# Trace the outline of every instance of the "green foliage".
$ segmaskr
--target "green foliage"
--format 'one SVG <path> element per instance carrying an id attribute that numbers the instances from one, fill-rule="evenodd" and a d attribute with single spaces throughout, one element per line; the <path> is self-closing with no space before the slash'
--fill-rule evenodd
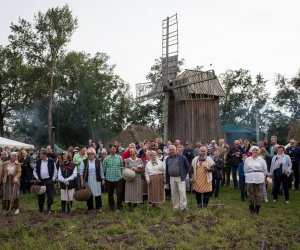
<path id="1" fill-rule="evenodd" d="M 266 132 L 270 135 L 277 135 L 279 143 L 285 143 L 288 132 L 288 125 L 291 120 L 289 116 L 285 113 L 283 109 L 278 108 L 271 103 L 269 96 L 269 94 L 266 89 L 266 82 L 261 74 L 257 74 L 254 82 L 248 70 L 239 69 L 241 70 L 229 70 L 224 73 L 220 77 L 225 93 L 225 97 L 220 100 L 220 112 L 222 124 L 232 123 L 252 127 L 256 127 L 256 119 L 258 119 L 260 125 L 260 129 Z"/>
<path id="2" fill-rule="evenodd" d="M 293 120 L 300 119 L 300 71 L 299 71 L 296 77 L 295 77 L 290 80 L 286 79 L 285 77 L 279 74 L 278 73 L 277 79 L 275 83 L 278 90 L 275 97 L 274 97 L 273 101 L 277 106 L 290 113 Z"/>
<path id="3" fill-rule="evenodd" d="M 31 105 L 33 100 L 33 96 L 31 90 L 30 71 L 28 67 L 24 64 L 22 58 L 12 51 L 7 47 L 0 46 L 0 136 L 4 136 L 5 128 L 7 133 L 12 122 L 8 120 L 13 116 L 15 110 L 21 108 L 27 109 Z"/>
<path id="4" fill-rule="evenodd" d="M 61 8 L 60 7 L 48 9 L 45 14 L 40 12 L 35 17 L 33 24 L 25 20 L 20 18 L 18 24 L 12 24 L 11 29 L 12 33 L 9 38 L 11 48 L 25 58 L 30 66 L 37 71 L 40 78 L 37 83 L 42 84 L 47 91 L 42 91 L 37 94 L 42 94 L 42 97 L 47 100 L 48 110 L 48 143 L 52 144 L 52 114 L 54 94 L 57 86 L 54 81 L 56 73 L 56 68 L 63 54 L 64 47 L 70 40 L 73 33 L 78 26 L 77 19 L 74 19 L 68 5 L 66 5 Z"/>
<path id="5" fill-rule="evenodd" d="M 254 83 L 248 70 L 239 69 L 241 70 L 229 70 L 224 73 L 220 77 L 223 87 L 225 91 L 225 97 L 221 99 L 220 103 L 220 107 L 221 119 L 222 124 L 231 123 L 254 127 L 255 127 L 255 121 L 257 116 L 261 117 L 264 114 L 260 112 L 265 106 L 267 102 L 268 95 L 266 91 L 265 86 L 266 82 L 261 74 L 257 75 Z"/>
<path id="6" fill-rule="evenodd" d="M 123 129 L 128 124 L 127 117 L 133 105 L 133 100 L 129 90 L 129 85 L 118 76 L 114 74 L 114 65 L 109 64 L 109 56 L 104 53 L 98 53 L 94 56 L 84 53 L 71 52 L 66 54 L 64 50 L 78 24 L 77 19 L 73 18 L 72 14 L 67 5 L 61 7 L 52 8 L 44 13 L 39 12 L 32 23 L 20 18 L 18 24 L 11 24 L 12 33 L 9 37 L 10 47 L 14 54 L 25 61 L 27 66 L 30 70 L 30 101 L 26 107 L 20 102 L 18 108 L 14 107 L 13 115 L 16 122 L 9 128 L 16 134 L 24 134 L 33 138 L 40 145 L 45 144 L 48 136 L 48 142 L 52 142 L 52 132 L 55 127 L 57 141 L 63 145 L 79 144 L 83 143 L 90 137 L 108 140 Z M 45 136 L 45 130 L 48 126 L 48 134 Z M 8 111 L 3 116 L 8 117 Z M 22 73 L 18 70 L 17 74 Z"/>
<path id="7" fill-rule="evenodd" d="M 84 53 L 70 52 L 66 57 L 59 70 L 60 76 L 59 75 L 60 86 L 57 91 L 55 113 L 61 113 L 54 123 L 59 124 L 60 134 L 64 134 L 63 141 L 65 145 L 86 141 L 88 136 L 97 139 L 100 137 L 106 141 L 119 132 L 127 125 L 127 116 L 131 109 L 133 101 L 129 91 L 129 85 L 124 82 L 120 77 L 114 74 L 114 65 L 109 65 L 109 56 L 104 53 L 98 53 L 94 56 Z"/>

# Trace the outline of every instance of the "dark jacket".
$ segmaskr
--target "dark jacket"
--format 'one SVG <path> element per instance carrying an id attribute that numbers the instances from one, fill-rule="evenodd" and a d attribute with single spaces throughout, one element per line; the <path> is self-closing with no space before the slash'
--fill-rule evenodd
<path id="1" fill-rule="evenodd" d="M 33 174 L 33 170 L 31 166 L 31 159 L 29 155 L 28 154 L 25 160 L 23 157 L 18 161 L 21 163 L 21 167 L 22 171 L 21 179 L 24 179 L 27 183 L 28 181 L 29 183 L 32 178 Z"/>
<path id="2" fill-rule="evenodd" d="M 294 165 L 298 165 L 299 160 L 300 156 L 300 148 L 298 147 L 288 147 L 286 150 L 286 154 L 290 156 L 292 164 Z"/>
<path id="3" fill-rule="evenodd" d="M 243 148 L 241 147 L 235 148 L 234 146 L 229 150 L 228 154 L 230 163 L 232 166 L 238 167 L 239 163 L 243 162 L 242 161 L 242 154 L 246 153 L 245 152 Z M 237 156 L 236 153 L 239 153 Z"/>
<path id="4" fill-rule="evenodd" d="M 95 158 L 96 175 L 96 178 L 97 182 L 101 182 L 102 181 L 101 174 L 102 165 L 101 161 L 99 159 Z M 83 174 L 84 182 L 88 182 L 89 169 L 88 162 L 88 158 L 84 160 L 83 159 L 84 165 L 84 170 Z"/>
<path id="5" fill-rule="evenodd" d="M 72 162 L 68 163 L 70 164 L 62 164 L 59 166 L 61 171 L 62 176 L 66 179 L 67 178 L 68 178 L 72 175 L 75 168 L 76 167 L 74 163 Z M 68 189 L 72 189 L 77 187 L 77 178 L 75 178 L 75 179 L 69 182 Z M 61 189 L 66 189 L 66 185 L 62 182 L 60 182 L 60 185 Z"/>
<path id="6" fill-rule="evenodd" d="M 55 179 L 53 178 L 54 176 L 54 169 L 55 163 L 53 159 L 52 158 L 48 158 L 48 169 L 49 175 L 51 179 Z M 39 159 L 36 163 L 36 172 L 39 179 L 41 179 L 41 159 Z"/>
<path id="7" fill-rule="evenodd" d="M 213 166 L 213 171 L 212 173 L 214 178 L 218 179 L 222 179 L 222 170 L 224 166 L 224 164 L 223 160 L 219 157 L 218 159 L 215 158 L 213 159 L 215 164 Z"/>
<path id="8" fill-rule="evenodd" d="M 186 178 L 188 173 L 190 172 L 191 167 L 187 159 L 184 155 L 180 154 L 177 153 L 176 156 L 177 157 L 179 158 L 179 165 L 181 181 L 185 181 Z M 166 179 L 167 183 L 169 183 L 170 177 L 168 170 L 168 161 L 170 156 L 169 156 L 166 161 Z"/>
<path id="9" fill-rule="evenodd" d="M 193 160 L 195 156 L 194 154 L 194 150 L 192 149 L 186 148 L 183 152 L 183 154 L 187 159 L 190 165 L 191 165 L 192 161 Z"/>

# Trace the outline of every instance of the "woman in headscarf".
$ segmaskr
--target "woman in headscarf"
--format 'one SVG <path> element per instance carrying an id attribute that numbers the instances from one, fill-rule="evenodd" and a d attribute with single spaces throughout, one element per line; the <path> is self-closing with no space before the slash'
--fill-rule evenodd
<path id="1" fill-rule="evenodd" d="M 10 156 L 10 160 L 3 162 L 2 170 L 0 174 L 0 183 L 2 182 L 3 185 L 2 189 L 3 187 L 2 193 L 3 191 L 2 209 L 5 211 L 11 211 L 11 209 L 15 209 L 15 214 L 19 214 L 19 182 L 21 175 L 21 165 L 18 161 L 18 153 L 16 152 L 12 152 Z"/>
<path id="2" fill-rule="evenodd" d="M 257 146 L 252 146 L 249 151 L 252 155 L 246 159 L 244 165 L 245 180 L 247 187 L 247 198 L 249 202 L 249 209 L 251 214 L 258 214 L 261 206 L 261 202 L 263 194 L 263 189 L 265 181 L 265 177 L 268 173 L 267 169 L 267 165 L 264 159 L 259 155 L 260 151 Z"/>
<path id="3" fill-rule="evenodd" d="M 196 194 L 197 206 L 199 208 L 206 208 L 208 204 L 209 200 L 210 193 L 212 192 L 212 174 L 214 162 L 211 158 L 207 156 L 207 148 L 203 145 L 199 150 L 199 156 L 197 156 L 193 159 L 192 164 L 192 170 L 191 174 L 192 178 L 193 188 Z M 202 202 L 202 194 L 203 196 L 203 205 Z"/>
<path id="4" fill-rule="evenodd" d="M 142 181 L 141 175 L 144 171 L 143 161 L 139 158 L 137 157 L 137 153 L 136 149 L 132 148 L 131 150 L 130 148 L 130 157 L 125 160 L 125 168 L 129 168 L 135 172 L 136 174 L 134 180 L 130 181 L 126 181 L 125 190 L 125 202 L 129 204 L 131 207 L 133 203 L 134 208 L 138 203 L 143 203 Z"/>
<path id="5" fill-rule="evenodd" d="M 61 193 L 61 212 L 64 213 L 70 213 L 72 205 L 74 193 L 75 193 L 75 189 L 77 186 L 77 169 L 75 165 L 72 161 L 73 156 L 71 152 L 64 152 L 62 155 L 62 160 L 59 167 L 58 174 L 58 180 L 60 181 Z M 66 208 L 66 204 L 67 206 L 67 211 Z"/>
<path id="6" fill-rule="evenodd" d="M 148 185 L 148 199 L 149 203 L 154 204 L 152 205 L 159 204 L 165 202 L 164 181 L 164 167 L 163 162 L 158 159 L 155 151 L 151 151 L 150 156 L 150 161 L 147 162 L 145 170 L 145 177 L 147 181 Z"/>

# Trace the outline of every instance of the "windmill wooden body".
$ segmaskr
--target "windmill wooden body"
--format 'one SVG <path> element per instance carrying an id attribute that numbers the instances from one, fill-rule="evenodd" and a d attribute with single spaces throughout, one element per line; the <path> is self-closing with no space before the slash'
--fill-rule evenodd
<path id="1" fill-rule="evenodd" d="M 160 97 L 163 97 L 163 114 L 162 114 L 164 129 L 164 139 L 180 139 L 182 142 L 187 141 L 194 142 L 197 140 L 208 141 L 219 138 L 220 132 L 219 98 L 226 95 L 213 70 L 206 71 L 192 70 L 186 70 L 177 76 L 178 54 L 178 28 L 174 31 L 169 32 L 171 27 L 177 26 L 177 15 L 163 20 L 163 30 L 166 29 L 165 34 L 163 31 L 163 49 L 162 72 L 162 80 L 152 85 L 147 84 L 143 85 L 144 89 L 142 89 L 142 85 L 137 85 L 137 98 L 144 100 Z M 173 35 L 176 34 L 177 44 L 171 41 Z M 171 49 L 173 45 L 177 46 L 177 50 Z M 176 17 L 175 22 L 171 20 Z"/>

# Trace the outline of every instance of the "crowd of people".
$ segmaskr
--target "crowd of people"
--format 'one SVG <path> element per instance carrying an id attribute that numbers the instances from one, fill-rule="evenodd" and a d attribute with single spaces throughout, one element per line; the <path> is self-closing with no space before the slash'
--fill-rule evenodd
<path id="1" fill-rule="evenodd" d="M 235 140 L 232 147 L 225 143 L 224 139 L 220 139 L 218 143 L 214 140 L 209 143 L 197 141 L 194 147 L 191 142 L 186 142 L 183 146 L 180 140 L 170 141 L 165 145 L 161 137 L 151 141 L 131 143 L 126 149 L 117 141 L 113 141 L 106 149 L 100 140 L 96 145 L 91 138 L 87 145 L 82 147 L 71 147 L 66 151 L 56 155 L 50 145 L 38 151 L 21 149 L 21 150 L 5 148 L 1 151 L 0 170 L 0 196 L 4 213 L 14 212 L 19 215 L 19 193 L 33 192 L 37 186 L 38 207 L 39 212 L 43 212 L 47 197 L 47 213 L 51 213 L 57 182 L 60 188 L 61 213 L 70 213 L 76 192 L 81 190 L 88 189 L 91 195 L 86 199 L 87 210 L 102 209 L 102 194 L 107 191 L 109 211 L 121 211 L 125 202 L 131 210 L 142 203 L 146 202 L 151 206 L 158 206 L 165 202 L 166 197 L 170 197 L 174 210 L 179 209 L 183 211 L 188 210 L 187 197 L 187 191 L 195 194 L 197 207 L 201 209 L 206 209 L 211 198 L 218 200 L 221 188 L 229 187 L 232 179 L 234 189 L 240 189 L 241 202 L 248 199 L 250 214 L 259 214 L 262 200 L 268 202 L 267 190 L 268 186 L 268 180 L 272 180 L 272 190 L 273 202 L 277 201 L 280 194 L 284 192 L 285 202 L 289 204 L 289 191 L 294 183 L 294 189 L 299 190 L 300 145 L 292 138 L 287 146 L 277 144 L 277 137 L 272 135 L 270 144 L 267 139 L 258 143 L 247 140 Z"/>

